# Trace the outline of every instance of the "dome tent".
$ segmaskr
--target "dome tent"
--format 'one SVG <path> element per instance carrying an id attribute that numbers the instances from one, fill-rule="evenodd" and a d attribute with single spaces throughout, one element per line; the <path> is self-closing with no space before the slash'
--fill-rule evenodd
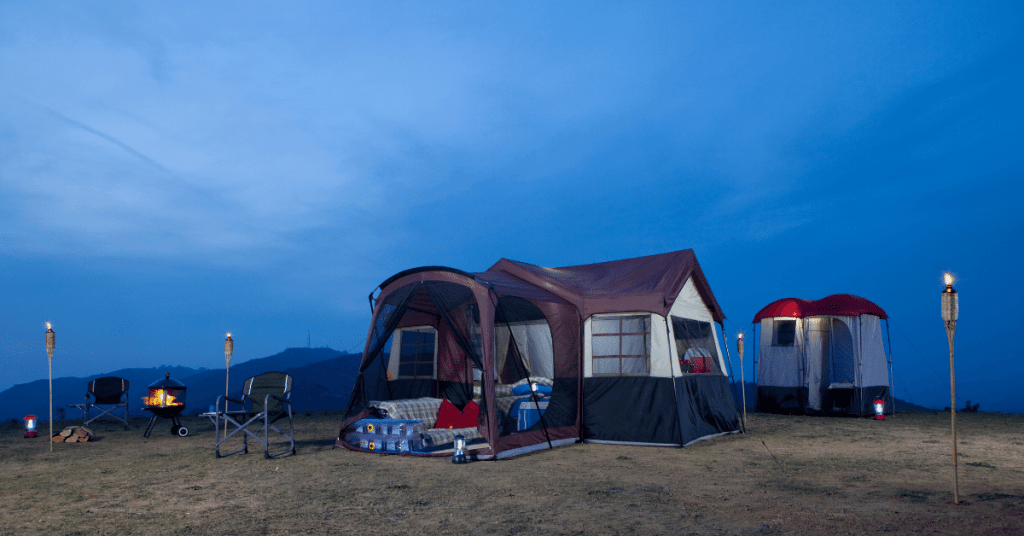
<path id="1" fill-rule="evenodd" d="M 849 294 L 836 294 L 814 301 L 792 298 L 780 299 L 765 306 L 753 318 L 755 342 L 754 368 L 757 385 L 757 410 L 767 412 L 804 413 L 808 412 L 845 413 L 860 415 L 870 413 L 872 401 L 879 398 L 886 402 L 887 412 L 892 410 L 892 378 L 891 361 L 882 338 L 881 321 L 888 319 L 885 311 L 869 300 Z"/>

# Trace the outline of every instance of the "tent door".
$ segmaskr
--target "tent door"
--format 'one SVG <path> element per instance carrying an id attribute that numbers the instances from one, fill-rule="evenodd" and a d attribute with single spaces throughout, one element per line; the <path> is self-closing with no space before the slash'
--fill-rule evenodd
<path id="1" fill-rule="evenodd" d="M 835 410 L 848 410 L 853 400 L 855 384 L 855 359 L 853 341 L 849 327 L 843 321 L 833 318 L 830 323 L 828 352 L 829 372 L 830 381 L 829 386 L 829 397 L 828 409 Z"/>

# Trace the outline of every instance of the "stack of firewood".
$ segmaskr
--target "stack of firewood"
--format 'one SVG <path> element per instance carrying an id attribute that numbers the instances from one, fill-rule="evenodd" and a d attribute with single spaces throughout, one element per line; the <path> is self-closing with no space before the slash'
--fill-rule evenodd
<path id="1" fill-rule="evenodd" d="M 79 426 L 75 427 L 69 427 L 65 428 L 53 436 L 52 441 L 56 443 L 66 443 L 85 442 L 90 441 L 93 437 L 92 431 L 83 426 Z"/>

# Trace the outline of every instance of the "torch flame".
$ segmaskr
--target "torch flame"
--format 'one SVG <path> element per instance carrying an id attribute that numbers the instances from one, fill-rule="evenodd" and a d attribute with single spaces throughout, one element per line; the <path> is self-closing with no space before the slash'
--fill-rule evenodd
<path id="1" fill-rule="evenodd" d="M 951 286 L 953 282 L 953 278 L 951 274 L 947 273 L 944 274 L 944 279 L 945 283 L 947 286 Z"/>
<path id="2" fill-rule="evenodd" d="M 52 325 L 51 322 L 47 321 L 48 322 L 45 322 L 46 327 L 48 330 L 52 329 Z"/>
<path id="3" fill-rule="evenodd" d="M 742 339 L 743 337 L 743 333 L 739 333 L 737 336 L 738 339 Z"/>

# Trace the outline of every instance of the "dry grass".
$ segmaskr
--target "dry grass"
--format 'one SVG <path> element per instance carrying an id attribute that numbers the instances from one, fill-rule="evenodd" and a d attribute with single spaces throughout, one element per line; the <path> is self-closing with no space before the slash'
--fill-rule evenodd
<path id="1" fill-rule="evenodd" d="M 85 444 L 55 445 L 51 454 L 44 439 L 22 439 L 19 425 L 4 425 L 0 431 L 0 534 L 399 534 L 936 534 L 1024 534 L 1024 417 L 982 413 L 958 415 L 961 505 L 952 505 L 950 421 L 947 414 L 911 414 L 880 422 L 864 419 L 751 415 L 747 434 L 729 436 L 678 449 L 581 444 L 498 462 L 478 462 L 456 467 L 444 458 L 409 458 L 332 450 L 339 415 L 314 415 L 297 417 L 298 456 L 267 460 L 258 452 L 215 460 L 212 423 L 194 417 L 185 419 L 193 434 L 186 438 L 171 437 L 168 424 L 160 423 L 149 440 L 142 437 L 143 419 L 127 432 L 110 423 L 92 426 L 101 440 Z"/>

